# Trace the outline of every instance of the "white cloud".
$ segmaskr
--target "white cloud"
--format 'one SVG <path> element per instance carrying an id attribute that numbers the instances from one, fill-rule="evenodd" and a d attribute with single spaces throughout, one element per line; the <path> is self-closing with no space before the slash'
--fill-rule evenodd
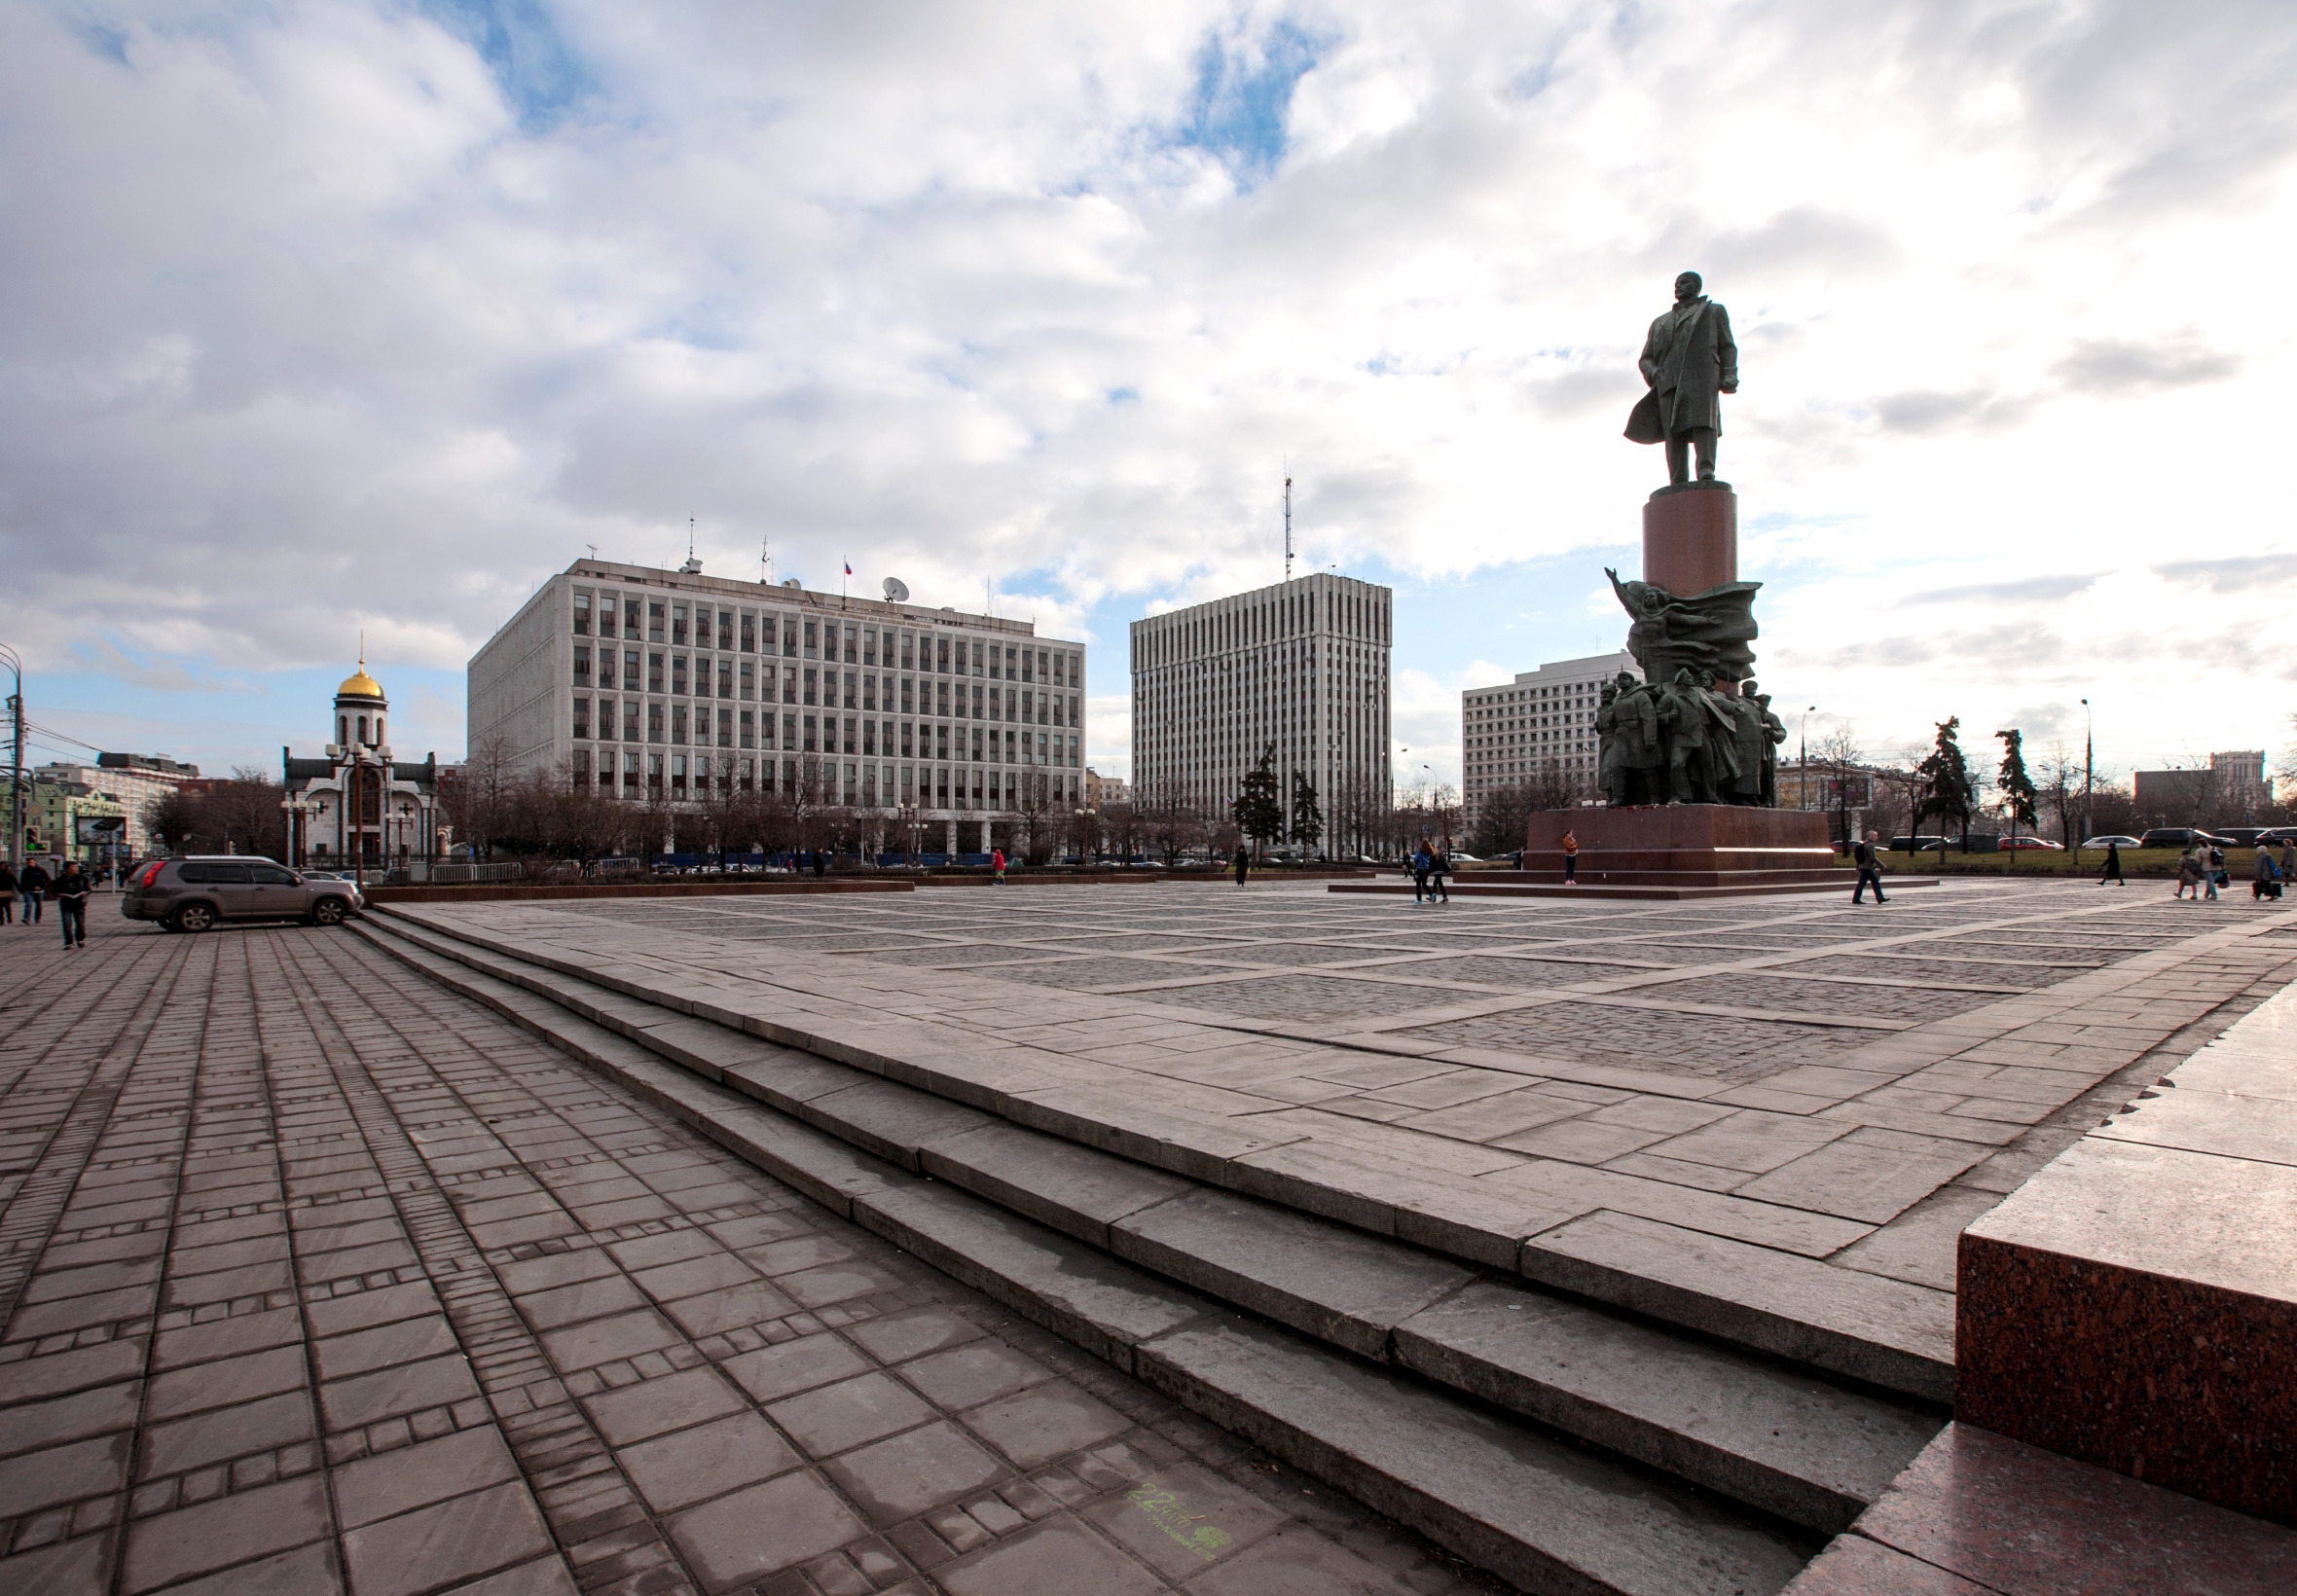
<path id="1" fill-rule="evenodd" d="M 454 670 L 541 579 L 593 542 L 617 558 L 675 558 L 690 514 L 711 569 L 753 570 L 759 537 L 819 585 L 851 557 L 862 590 L 897 571 L 926 603 L 973 604 L 988 577 L 1058 631 L 1267 581 L 1280 461 L 1295 475 L 1303 558 L 1432 576 L 1629 541 L 1659 460 L 1620 440 L 1641 329 L 1688 264 L 1732 307 L 1746 372 L 1722 449 L 1742 496 L 1745 574 L 1767 579 L 1761 671 L 1782 699 L 1823 698 L 1878 743 L 2094 699 L 2125 767 L 2184 746 L 2271 744 L 2297 671 L 2286 578 L 2159 575 L 2172 562 L 2297 553 L 2256 417 L 2289 384 L 2293 342 L 2272 311 L 2290 236 L 2297 14 L 2269 2 L 2194 9 L 2091 0 L 2054 7 L 1605 4 L 1400 10 L 1358 3 L 755 7 L 542 0 L 511 53 L 483 57 L 487 4 L 117 5 L 101 32 L 21 0 L 0 0 L 11 269 L 0 296 L 0 529 L 18 645 L 56 671 L 92 638 L 144 672 L 128 696 L 165 692 L 164 657 L 196 674 L 336 666 L 363 624 L 381 661 Z M 1498 588 L 1463 600 L 1444 656 L 1402 662 L 1398 743 L 1456 743 L 1456 682 L 1512 612 Z M 1103 698 L 1121 688 L 1122 635 L 1092 636 Z"/>

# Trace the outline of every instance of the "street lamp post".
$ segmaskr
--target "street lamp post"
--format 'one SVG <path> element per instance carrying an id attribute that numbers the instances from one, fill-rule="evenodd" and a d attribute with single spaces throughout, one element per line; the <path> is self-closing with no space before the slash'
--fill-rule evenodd
<path id="1" fill-rule="evenodd" d="M 1799 810 L 1808 810 L 1807 770 L 1807 717 L 1815 708 L 1814 705 L 1806 707 L 1802 716 L 1799 760 Z"/>
<path id="2" fill-rule="evenodd" d="M 2085 709 L 2085 788 L 2083 829 L 2085 839 L 2093 834 L 2094 821 L 2092 813 L 2094 786 L 2094 714 L 2090 700 L 2084 697 L 2081 702 Z"/>

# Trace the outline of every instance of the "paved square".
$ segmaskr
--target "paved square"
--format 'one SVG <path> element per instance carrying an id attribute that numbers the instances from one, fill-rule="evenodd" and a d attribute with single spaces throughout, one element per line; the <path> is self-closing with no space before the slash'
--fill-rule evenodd
<path id="1" fill-rule="evenodd" d="M 1510 1235 L 1656 1244 L 1666 1233 L 1748 1244 L 1732 1265 L 1753 1291 L 1809 1291 L 1813 1260 L 1836 1272 L 1848 1314 L 1905 1318 L 1949 1335 L 1956 1233 L 2122 1101 L 2297 975 L 2297 918 L 2279 904 L 2176 902 L 2154 885 L 1951 880 L 1936 889 L 1857 908 L 1836 895 L 1681 904 L 1477 898 L 1436 906 L 1291 886 L 1162 885 L 925 889 L 911 895 L 421 906 L 410 918 L 664 994 L 711 997 L 746 1013 L 790 1016 L 825 1037 L 907 1035 L 915 1059 L 1002 1091 L 1021 1057 L 1032 1075 L 1011 1093 L 1128 1122 L 1184 1120 L 1204 1131 L 1204 1145 L 1270 1193 L 1295 1179 L 1433 1215 L 1500 1263 Z M 1643 1222 L 1565 1232 L 1601 1210 Z"/>
<path id="2" fill-rule="evenodd" d="M 0 1589 L 57 1595 L 175 1590 L 390 1593 L 767 1592 L 772 1596 L 1069 1591 L 1087 1568 L 1112 1591 L 1211 1590 L 1263 1544 L 1304 1547 L 1327 1588 L 1410 1594 L 1491 1587 L 1427 1546 L 800 1197 L 658 1111 L 344 932 L 254 927 L 186 937 L 121 924 L 100 897 L 85 952 L 60 953 L 46 926 L 0 932 Z"/>

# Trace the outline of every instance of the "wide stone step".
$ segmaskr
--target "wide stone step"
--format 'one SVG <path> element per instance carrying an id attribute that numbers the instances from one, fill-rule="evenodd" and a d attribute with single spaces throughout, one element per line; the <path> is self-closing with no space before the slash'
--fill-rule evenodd
<path id="1" fill-rule="evenodd" d="M 1165 1077 L 1152 1093 L 1076 1059 L 785 986 L 711 979 L 684 988 L 657 962 L 583 958 L 514 924 L 480 925 L 421 909 L 386 914 L 457 959 L 495 955 L 517 979 L 568 977 L 571 1003 L 636 1015 L 668 1050 L 680 1035 L 655 1010 L 721 1029 L 686 1059 L 707 1073 L 726 1035 L 784 1045 L 1064 1141 L 1490 1267 L 1945 1408 L 1953 1400 L 1953 1293 L 1818 1262 L 1872 1228 L 1830 1215 L 1634 1179 L 1571 1164 L 1534 1158 L 1487 1177 L 1398 1155 L 1392 1137 L 1357 1148 L 1350 1122 L 1324 1117 L 1307 1137 L 1286 1114 L 1235 1111 L 1252 1099 L 1218 1087 Z M 794 1068 L 784 1062 L 745 1087 L 780 1104 L 781 1082 Z M 643 1008 L 613 1010 L 625 998 Z"/>
<path id="2" fill-rule="evenodd" d="M 798 1190 L 1169 1395 L 1185 1405 L 1528 1591 L 1628 1596 L 1768 1596 L 1790 1581 L 1817 1548 L 1817 1541 L 1738 1513 L 1656 1472 L 1521 1424 L 1447 1388 L 1246 1316 L 1083 1240 L 854 1145 L 670 1060 L 637 1036 L 578 1015 L 550 997 L 392 930 L 367 924 L 357 929 L 407 965 L 488 1006 L 665 1109 Z"/>
<path id="3" fill-rule="evenodd" d="M 926 1174 L 1188 1288 L 1374 1361 L 1391 1362 L 1801 1526 L 1831 1533 L 1846 1526 L 1937 1432 L 1943 1419 L 1831 1384 L 1809 1373 L 1483 1275 L 1440 1254 L 1184 1178 L 1009 1122 L 842 1064 L 644 1004 L 564 974 L 412 926 L 361 927 L 397 956 L 581 1057 L 596 1048 L 581 1033 L 596 1026 L 638 1052 L 759 1102 L 902 1171 Z M 827 1202 L 851 1194 L 851 1172 L 842 1164 L 805 1188 Z M 1112 1348 L 1081 1323 L 1053 1327 L 1107 1357 Z"/>

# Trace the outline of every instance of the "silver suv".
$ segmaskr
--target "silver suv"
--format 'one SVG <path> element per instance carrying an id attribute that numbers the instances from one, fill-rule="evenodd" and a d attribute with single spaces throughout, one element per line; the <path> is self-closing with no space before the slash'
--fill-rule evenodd
<path id="1" fill-rule="evenodd" d="M 364 905 L 353 883 L 304 877 L 270 859 L 242 854 L 158 860 L 138 868 L 121 894 L 122 913 L 128 919 L 156 921 L 171 930 L 202 932 L 224 919 L 293 919 L 319 925 L 334 925 Z"/>

